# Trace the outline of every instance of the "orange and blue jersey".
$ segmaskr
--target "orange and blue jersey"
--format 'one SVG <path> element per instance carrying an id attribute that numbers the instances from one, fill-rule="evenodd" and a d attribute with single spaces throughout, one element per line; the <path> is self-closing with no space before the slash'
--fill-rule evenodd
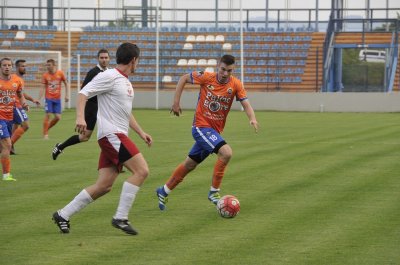
<path id="1" fill-rule="evenodd" d="M 61 70 L 57 70 L 54 74 L 47 72 L 43 74 L 42 79 L 42 83 L 45 84 L 46 88 L 45 97 L 47 99 L 60 99 L 61 97 L 61 90 L 62 86 L 61 85 L 62 81 L 66 81 L 66 78 L 64 74 Z"/>
<path id="2" fill-rule="evenodd" d="M 15 75 L 11 75 L 9 80 L 0 79 L 0 120 L 12 121 L 13 119 L 13 110 L 17 97 L 18 99 L 17 93 L 22 93 L 23 84 L 22 84 L 21 80 L 22 79 Z"/>
<path id="3" fill-rule="evenodd" d="M 192 72 L 190 75 L 193 84 L 200 84 L 200 89 L 193 125 L 200 128 L 204 127 L 213 128 L 219 133 L 223 131 L 227 117 L 234 99 L 241 101 L 247 99 L 247 95 L 242 83 L 240 80 L 233 76 L 230 77 L 227 83 L 220 83 L 217 77 L 217 73 L 203 72 Z"/>
<path id="4" fill-rule="evenodd" d="M 15 102 L 15 107 L 18 108 L 22 108 L 22 105 L 21 105 L 19 97 L 16 97 Z M 24 89 L 25 85 L 23 78 L 19 77 L 21 76 L 15 75 L 16 76 L 20 79 L 22 86 L 22 90 Z"/>

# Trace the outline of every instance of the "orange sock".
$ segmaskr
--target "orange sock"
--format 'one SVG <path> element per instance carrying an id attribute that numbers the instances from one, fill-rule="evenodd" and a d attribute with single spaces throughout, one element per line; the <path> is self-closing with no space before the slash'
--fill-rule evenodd
<path id="1" fill-rule="evenodd" d="M 43 135 L 48 135 L 49 123 L 49 119 L 46 117 L 48 116 L 46 116 L 43 121 Z"/>
<path id="2" fill-rule="evenodd" d="M 12 144 L 13 144 L 18 141 L 18 140 L 25 132 L 25 131 L 22 127 L 18 127 L 14 132 L 12 135 L 11 140 Z"/>
<path id="3" fill-rule="evenodd" d="M 10 173 L 11 165 L 9 156 L 8 158 L 1 158 L 2 170 L 3 174 Z"/>
<path id="4" fill-rule="evenodd" d="M 227 164 L 222 161 L 223 160 L 217 159 L 214 169 L 212 180 L 212 187 L 216 189 L 219 189 L 220 186 L 222 181 Z"/>
<path id="5" fill-rule="evenodd" d="M 58 118 L 53 118 L 50 123 L 48 127 L 48 129 L 52 128 L 59 120 Z"/>
<path id="6" fill-rule="evenodd" d="M 174 171 L 171 176 L 166 183 L 166 186 L 171 190 L 173 190 L 183 179 L 190 171 L 182 164 L 180 164 Z"/>

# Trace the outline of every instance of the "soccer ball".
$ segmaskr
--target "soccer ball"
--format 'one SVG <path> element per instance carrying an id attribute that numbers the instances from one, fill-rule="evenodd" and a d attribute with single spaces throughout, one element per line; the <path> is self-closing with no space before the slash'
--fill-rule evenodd
<path id="1" fill-rule="evenodd" d="M 221 197 L 216 206 L 217 210 L 221 217 L 226 218 L 232 218 L 236 216 L 239 213 L 240 209 L 240 205 L 239 201 L 235 196 L 231 195 L 226 195 L 222 197 Z"/>

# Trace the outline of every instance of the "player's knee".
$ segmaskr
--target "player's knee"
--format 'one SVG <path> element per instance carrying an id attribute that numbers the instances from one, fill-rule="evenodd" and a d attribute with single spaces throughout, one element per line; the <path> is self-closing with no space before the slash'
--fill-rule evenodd
<path id="1" fill-rule="evenodd" d="M 141 168 L 135 172 L 137 176 L 144 180 L 145 179 L 148 177 L 149 173 L 149 168 L 147 167 L 143 167 Z"/>
<path id="2" fill-rule="evenodd" d="M 233 152 L 231 148 L 228 144 L 226 144 L 220 148 L 218 152 L 218 157 L 223 161 L 226 163 L 228 163 L 231 158 L 233 154 Z"/>

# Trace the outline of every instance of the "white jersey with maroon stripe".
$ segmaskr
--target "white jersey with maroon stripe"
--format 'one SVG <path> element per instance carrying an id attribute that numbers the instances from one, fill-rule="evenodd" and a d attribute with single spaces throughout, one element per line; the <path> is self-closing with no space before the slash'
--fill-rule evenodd
<path id="1" fill-rule="evenodd" d="M 131 115 L 134 96 L 134 93 L 132 85 L 126 76 L 116 69 L 109 69 L 100 73 L 94 77 L 92 81 L 87 84 L 80 92 L 89 98 L 95 96 L 98 98 L 98 112 L 97 116 L 98 126 L 97 138 L 100 139 L 111 133 L 121 133 L 128 135 L 130 115 Z"/>

